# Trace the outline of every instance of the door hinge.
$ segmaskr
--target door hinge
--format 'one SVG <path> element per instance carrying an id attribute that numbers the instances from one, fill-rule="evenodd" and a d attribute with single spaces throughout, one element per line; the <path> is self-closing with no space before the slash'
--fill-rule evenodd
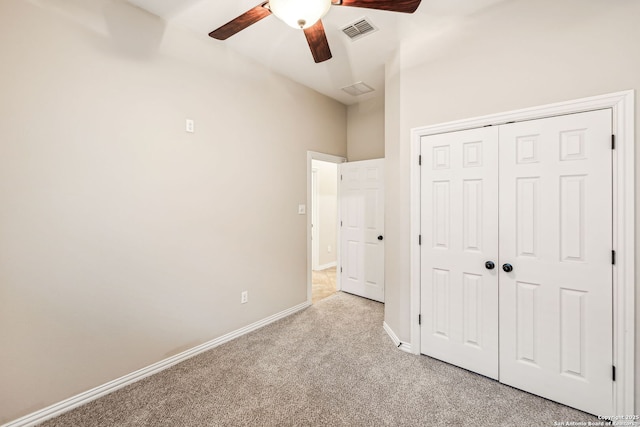
<path id="1" fill-rule="evenodd" d="M 340 270 L 341 274 L 342 273 L 343 269 L 341 265 Z"/>
<path id="2" fill-rule="evenodd" d="M 420 246 L 421 244 L 421 235 L 419 235 L 419 240 L 418 238 L 419 242 L 418 242 Z"/>
<path id="3" fill-rule="evenodd" d="M 340 222 L 340 226 L 342 227 L 343 226 L 343 222 L 341 220 Z"/>
<path id="4" fill-rule="evenodd" d="M 343 176 L 341 173 L 340 178 L 341 182 L 343 180 Z"/>
<path id="5" fill-rule="evenodd" d="M 418 164 L 421 165 L 422 163 L 421 159 L 422 161 L 422 157 L 423 156 L 419 155 L 419 160 Z"/>
<path id="6" fill-rule="evenodd" d="M 421 314 L 419 314 L 418 318 L 418 322 L 420 326 L 421 324 Z"/>
<path id="7" fill-rule="evenodd" d="M 612 265 L 615 265 L 616 263 L 616 254 L 615 250 L 613 250 L 611 251 L 612 259 Z"/>
<path id="8" fill-rule="evenodd" d="M 615 149 L 615 136 L 613 133 L 611 136 L 611 148 L 612 150 Z"/>
<path id="9" fill-rule="evenodd" d="M 616 368 L 614 364 L 612 367 L 612 377 L 613 381 L 616 381 Z"/>

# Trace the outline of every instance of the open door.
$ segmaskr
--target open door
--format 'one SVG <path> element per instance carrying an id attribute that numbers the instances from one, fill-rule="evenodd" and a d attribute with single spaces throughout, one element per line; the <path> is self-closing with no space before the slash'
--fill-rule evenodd
<path id="1" fill-rule="evenodd" d="M 339 268 L 342 291 L 343 291 L 384 303 L 384 159 L 370 160 L 344 163 L 340 165 L 340 184 L 341 258 Z"/>

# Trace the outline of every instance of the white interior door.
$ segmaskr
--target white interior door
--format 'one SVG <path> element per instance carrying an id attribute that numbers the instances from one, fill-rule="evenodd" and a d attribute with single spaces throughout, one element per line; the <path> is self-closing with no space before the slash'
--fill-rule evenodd
<path id="1" fill-rule="evenodd" d="M 604 415 L 613 413 L 612 349 L 612 235 L 611 110 L 588 112 L 500 126 L 500 263 L 512 265 L 513 270 L 508 273 L 500 269 L 500 380 L 505 383 L 594 414 Z"/>
<path id="2" fill-rule="evenodd" d="M 593 414 L 604 415 L 613 413 L 612 262 L 612 193 L 611 110 L 595 111 L 425 137 L 421 140 L 421 318 L 421 352 L 499 380 L 504 383 Z M 485 261 L 494 261 L 495 268 L 489 271 L 484 268 Z"/>
<path id="3" fill-rule="evenodd" d="M 423 137 L 421 144 L 422 167 L 421 174 L 421 353 L 434 357 L 493 378 L 498 379 L 498 193 L 498 130 L 494 126 L 445 134 Z"/>
<path id="4" fill-rule="evenodd" d="M 344 163 L 340 165 L 341 247 L 341 286 L 344 291 L 384 303 L 384 159 L 370 160 Z"/>

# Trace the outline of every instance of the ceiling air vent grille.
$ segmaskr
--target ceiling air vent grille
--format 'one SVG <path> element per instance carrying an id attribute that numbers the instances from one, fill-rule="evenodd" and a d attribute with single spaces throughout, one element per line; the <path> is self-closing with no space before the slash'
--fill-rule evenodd
<path id="1" fill-rule="evenodd" d="M 374 89 L 361 81 L 353 84 L 352 85 L 343 87 L 342 90 L 353 96 L 357 96 L 365 94 L 374 91 Z"/>
<path id="2" fill-rule="evenodd" d="M 377 31 L 377 29 L 366 17 L 357 21 L 342 28 L 343 33 L 345 33 L 349 38 L 353 40 L 358 39 L 362 37 L 367 34 Z"/>

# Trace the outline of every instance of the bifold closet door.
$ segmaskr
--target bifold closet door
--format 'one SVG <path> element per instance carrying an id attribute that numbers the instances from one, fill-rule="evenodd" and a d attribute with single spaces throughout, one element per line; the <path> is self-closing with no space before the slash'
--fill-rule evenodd
<path id="1" fill-rule="evenodd" d="M 613 413 L 612 344 L 612 194 L 611 110 L 596 111 L 504 125 L 499 127 L 500 179 L 500 266 L 508 264 L 513 267 L 509 273 L 500 268 L 500 381 L 510 385 L 594 414 L 604 415 Z"/>
<path id="2" fill-rule="evenodd" d="M 498 259 L 498 129 L 493 127 L 423 137 L 421 143 L 421 240 L 421 353 L 428 355 L 496 379 L 498 378 Z"/>

